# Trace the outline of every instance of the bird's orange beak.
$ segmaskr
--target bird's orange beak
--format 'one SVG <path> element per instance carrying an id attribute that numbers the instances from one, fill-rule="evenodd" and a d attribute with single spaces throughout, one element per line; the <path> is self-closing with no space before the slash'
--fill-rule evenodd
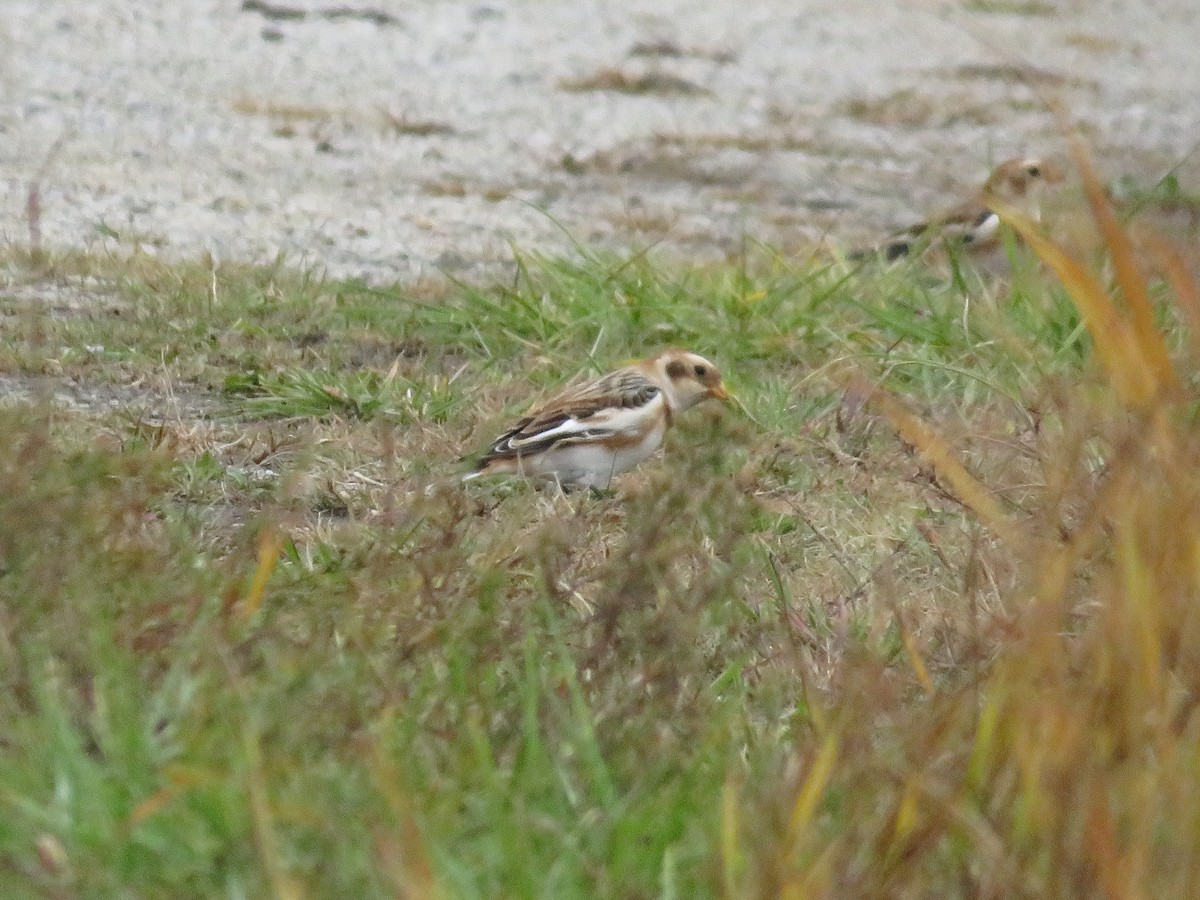
<path id="1" fill-rule="evenodd" d="M 730 397 L 730 393 L 723 384 L 720 383 L 710 389 L 711 396 L 722 401 L 727 401 Z"/>

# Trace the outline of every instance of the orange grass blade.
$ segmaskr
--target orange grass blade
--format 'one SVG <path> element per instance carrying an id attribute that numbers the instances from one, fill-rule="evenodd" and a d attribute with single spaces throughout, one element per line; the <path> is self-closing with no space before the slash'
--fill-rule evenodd
<path id="1" fill-rule="evenodd" d="M 438 884 L 431 859 L 423 836 L 411 810 L 411 806 L 401 787 L 401 774 L 378 740 L 372 740 L 368 766 L 376 789 L 385 802 L 391 816 L 393 831 L 376 833 L 376 855 L 400 896 L 414 900 L 434 900 L 445 896 Z M 394 711 L 390 709 L 385 711 L 379 723 L 383 731 L 394 723 Z"/>
<path id="2" fill-rule="evenodd" d="M 252 617 L 261 605 L 269 579 L 274 570 L 283 542 L 282 537 L 275 528 L 266 528 L 260 537 L 259 546 L 258 561 L 251 586 L 242 605 L 241 618 L 246 619 Z"/>
<path id="3" fill-rule="evenodd" d="M 214 783 L 220 779 L 217 775 L 203 769 L 175 764 L 167 766 L 163 771 L 167 784 L 144 800 L 138 803 L 130 814 L 129 823 L 131 827 L 136 827 L 170 804 L 178 796 L 189 788 Z"/>
<path id="4" fill-rule="evenodd" d="M 908 655 L 915 675 L 926 695 L 931 695 L 934 691 L 934 686 L 922 656 L 909 629 L 901 616 L 897 613 L 897 620 L 903 645 Z"/>
<path id="5" fill-rule="evenodd" d="M 439 900 L 446 895 L 438 888 L 418 827 L 410 818 L 404 825 L 399 834 L 388 832 L 376 831 L 374 844 L 375 856 L 396 891 L 396 896 L 410 900 Z"/>
<path id="6" fill-rule="evenodd" d="M 1142 351 L 1153 370 L 1159 389 L 1174 391 L 1179 389 L 1179 382 L 1170 361 L 1165 344 L 1154 322 L 1154 312 L 1145 280 L 1137 264 L 1133 246 L 1128 236 L 1118 223 L 1081 139 L 1076 132 L 1070 131 L 1067 136 L 1071 154 L 1080 174 L 1093 216 L 1101 232 L 1114 264 L 1115 276 L 1131 315 L 1133 327 Z"/>
<path id="7" fill-rule="evenodd" d="M 1088 810 L 1085 829 L 1085 844 L 1088 856 L 1103 892 L 1103 896 L 1109 900 L 1145 900 L 1145 894 L 1128 874 L 1129 860 L 1122 854 L 1115 821 L 1106 798 L 1101 790 L 1094 788 Z"/>
<path id="8" fill-rule="evenodd" d="M 176 790 L 169 786 L 160 789 L 136 805 L 131 813 L 128 820 L 130 827 L 135 828 L 164 808 L 176 797 Z"/>
<path id="9" fill-rule="evenodd" d="M 819 857 L 808 866 L 802 876 L 783 885 L 779 894 L 780 900 L 812 900 L 812 898 L 831 896 L 829 886 L 832 879 L 832 871 L 837 859 L 835 845 L 830 844 Z"/>
<path id="10" fill-rule="evenodd" d="M 1162 385 L 1142 343 L 1098 280 L 1054 242 L 1043 236 L 1033 222 L 1009 205 L 989 196 L 988 205 L 1027 242 L 1038 256 L 1055 272 L 1084 318 L 1099 357 L 1123 403 L 1134 408 L 1146 408 L 1159 396 Z M 1161 346 L 1161 337 L 1155 337 Z"/>
<path id="11" fill-rule="evenodd" d="M 1003 541 L 1017 542 L 1019 531 L 999 503 L 978 480 L 968 473 L 964 466 L 955 459 L 950 446 L 936 433 L 908 411 L 900 402 L 885 392 L 867 385 L 855 385 L 854 389 L 868 397 L 868 402 L 888 419 L 904 441 L 915 447 L 921 455 L 947 484 L 961 502 L 969 508 Z"/>

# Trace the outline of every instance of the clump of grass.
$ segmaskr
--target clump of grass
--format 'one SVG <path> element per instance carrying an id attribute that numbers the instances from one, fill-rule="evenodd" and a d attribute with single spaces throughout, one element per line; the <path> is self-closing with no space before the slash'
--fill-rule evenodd
<path id="1" fill-rule="evenodd" d="M 267 376 L 257 372 L 228 376 L 224 385 L 224 393 L 242 398 L 238 408 L 244 415 L 266 418 L 303 418 L 324 419 L 335 416 L 349 417 L 367 420 L 380 416 L 399 423 L 425 422 L 444 423 L 461 401 L 448 380 L 436 378 L 414 380 L 397 377 L 398 362 L 386 375 L 370 372 L 339 374 L 294 370 Z"/>
<path id="2" fill-rule="evenodd" d="M 233 110 L 242 115 L 265 118 L 277 126 L 276 133 L 285 136 L 294 136 L 298 127 L 304 125 L 320 127 L 336 125 L 347 127 L 361 126 L 376 127 L 385 132 L 396 135 L 423 137 L 451 134 L 455 129 L 448 123 L 393 110 L 382 106 L 369 109 L 345 107 L 330 107 L 277 101 L 242 93 L 231 101 Z"/>
<path id="3" fill-rule="evenodd" d="M 1171 171 L 1150 185 L 1140 184 L 1129 176 L 1118 180 L 1115 191 L 1129 212 L 1125 213 L 1130 217 L 1146 209 L 1155 209 L 1165 213 L 1173 213 L 1185 215 L 1194 223 L 1200 218 L 1200 194 L 1188 190 L 1180 179 L 1177 172 Z"/>
<path id="4" fill-rule="evenodd" d="M 379 288 L 289 270 L 55 253 L 5 260 L 20 276 L 0 296 L 9 336 L 0 359 L 10 379 L 177 386 L 205 398 L 170 420 L 36 402 L 0 412 L 0 893 L 194 895 L 746 896 L 806 891 L 813 895 L 1056 896 L 1146 889 L 1186 897 L 1194 842 L 1195 546 L 1195 349 L 1156 305 L 1168 290 L 1122 280 L 1115 304 L 1063 260 L 1070 290 L 1029 271 L 1006 296 L 966 272 L 947 285 L 914 268 L 859 273 L 751 247 L 730 262 L 696 268 L 636 255 L 517 256 L 515 278 L 501 285 Z M 539 393 L 671 343 L 706 353 L 726 371 L 743 407 L 693 409 L 670 433 L 664 457 L 627 474 L 610 495 L 561 495 L 516 481 L 460 486 L 457 461 Z M 1161 246 L 1155 256 L 1191 324 L 1200 310 L 1180 256 Z M 88 290 L 69 316 L 46 315 L 47 282 L 55 299 Z"/>
<path id="5" fill-rule="evenodd" d="M 614 68 L 603 68 L 589 76 L 559 81 L 559 87 L 565 91 L 576 92 L 602 91 L 638 95 L 678 95 L 689 96 L 708 95 L 710 91 L 682 77 L 654 69 L 636 73 Z"/>
<path id="6" fill-rule="evenodd" d="M 1179 377 L 1153 313 L 1148 287 L 1130 239 L 1120 230 L 1082 150 L 1076 158 L 1117 276 L 1113 292 L 1018 215 L 999 209 L 1065 284 L 1090 333 L 1096 367 L 1068 390 L 1040 444 L 1045 476 L 1025 510 L 1005 510 L 987 487 L 964 470 L 944 442 L 885 397 L 879 405 L 950 489 L 998 538 L 1016 573 L 1005 618 L 979 617 L 975 608 L 978 570 L 967 569 L 963 601 L 973 609 L 974 636 L 954 669 L 933 676 L 919 642 L 906 637 L 907 679 L 870 662 L 846 666 L 794 748 L 785 798 L 756 796 L 751 809 L 774 811 L 770 826 L 749 828 L 736 801 L 726 802 L 726 877 L 739 889 L 817 897 L 938 892 L 941 896 L 1187 896 L 1195 875 L 1193 846 L 1200 775 L 1193 752 L 1200 659 L 1195 653 L 1197 577 L 1195 540 L 1200 518 L 1195 398 Z M 1196 287 L 1176 271 L 1177 300 L 1194 304 Z M 737 865 L 748 834 L 758 852 L 756 868 Z M 980 546 L 977 562 L 995 552 Z"/>
<path id="7" fill-rule="evenodd" d="M 941 127 L 963 121 L 978 124 L 991 124 L 997 119 L 995 109 L 989 103 L 982 103 L 975 97 L 966 95 L 936 96 L 909 88 L 903 88 L 881 97 L 852 97 L 841 104 L 841 111 L 846 116 L 876 125 L 910 127 Z"/>

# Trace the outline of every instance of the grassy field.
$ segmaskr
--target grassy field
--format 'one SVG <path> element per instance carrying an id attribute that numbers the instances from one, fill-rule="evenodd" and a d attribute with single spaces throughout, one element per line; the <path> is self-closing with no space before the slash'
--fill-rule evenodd
<path id="1" fill-rule="evenodd" d="M 146 256 L 9 252 L 4 261 L 0 494 L 0 886 L 3 897 L 1188 897 L 1200 875 L 1200 440 L 1196 298 L 1152 282 L 1158 329 L 1146 327 L 1129 284 L 1107 320 L 1030 263 L 1004 289 L 963 270 L 948 280 L 919 267 L 859 271 L 750 246 L 726 265 L 701 268 L 651 257 L 520 258 L 505 284 L 366 286 L 275 267 L 162 263 Z M 503 478 L 460 485 L 463 463 L 535 396 L 578 374 L 602 371 L 670 345 L 716 360 L 740 402 L 702 406 L 680 419 L 663 455 L 601 494 L 561 494 Z"/>

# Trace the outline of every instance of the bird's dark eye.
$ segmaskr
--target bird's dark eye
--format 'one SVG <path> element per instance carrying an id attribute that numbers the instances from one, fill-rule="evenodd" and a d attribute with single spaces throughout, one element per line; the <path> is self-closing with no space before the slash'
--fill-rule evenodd
<path id="1" fill-rule="evenodd" d="M 1040 177 L 1041 173 L 1040 167 L 1037 165 L 1032 165 L 1027 168 L 1027 171 L 1030 176 L 1035 178 Z"/>
<path id="2" fill-rule="evenodd" d="M 707 371 L 706 367 L 702 365 L 695 365 L 694 371 L 696 376 L 702 378 L 706 375 Z"/>

